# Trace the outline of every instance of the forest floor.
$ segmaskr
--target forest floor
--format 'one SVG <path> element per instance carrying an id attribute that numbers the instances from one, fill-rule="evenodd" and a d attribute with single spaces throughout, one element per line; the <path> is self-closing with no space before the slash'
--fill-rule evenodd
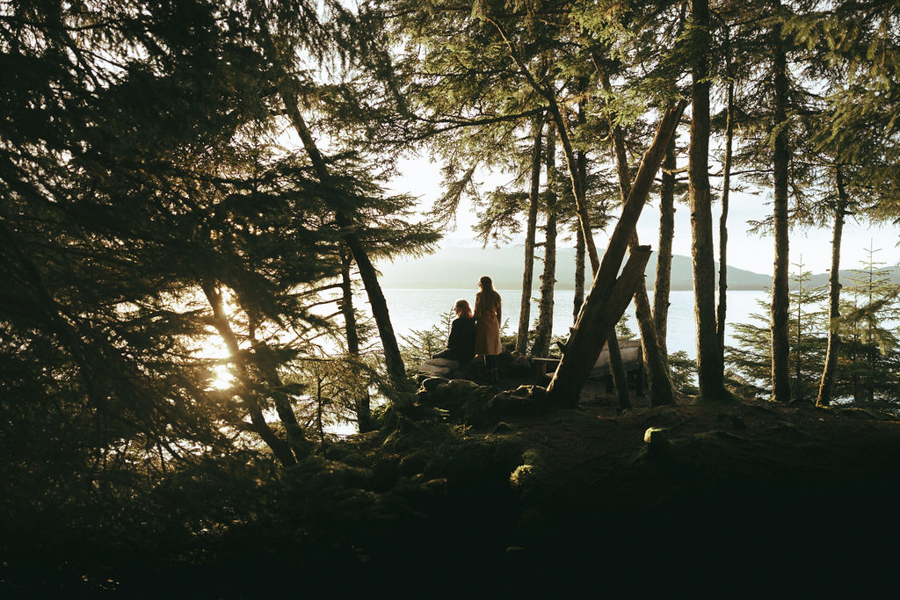
<path id="1" fill-rule="evenodd" d="M 819 592 L 866 597 L 896 584 L 900 553 L 900 420 L 872 410 L 783 405 L 753 400 L 701 405 L 686 397 L 673 407 L 651 408 L 646 397 L 634 396 L 635 408 L 621 414 L 603 385 L 588 385 L 576 409 L 515 410 L 515 400 L 476 424 L 459 422 L 425 404 L 378 431 L 332 443 L 325 457 L 318 455 L 267 480 L 228 480 L 179 485 L 154 498 L 160 509 L 119 523 L 112 514 L 35 542 L 0 540 L 0 595 L 7 597 L 124 597 L 259 598 L 289 590 L 340 597 L 380 592 L 401 597 L 561 597 L 674 595 L 676 588 L 697 596 L 795 595 L 805 598 Z M 484 388 L 463 381 L 470 393 L 493 395 L 530 381 L 509 378 Z M 645 434 L 658 429 L 663 441 L 647 444 Z M 226 522 L 214 507 L 229 507 Z M 91 539 L 78 542 L 81 528 Z"/>
<path id="2" fill-rule="evenodd" d="M 601 383 L 587 385 L 577 408 L 506 419 L 488 431 L 469 430 L 469 435 L 508 436 L 522 444 L 524 460 L 510 478 L 518 493 L 518 513 L 506 559 L 509 569 L 503 591 L 557 593 L 563 590 L 630 590 L 629 596 L 647 584 L 661 591 L 683 586 L 696 592 L 707 587 L 719 596 L 742 595 L 752 589 L 767 595 L 789 583 L 806 598 L 817 587 L 833 593 L 844 583 L 853 595 L 863 594 L 882 578 L 895 586 L 900 559 L 900 419 L 878 411 L 847 407 L 817 408 L 808 404 L 780 405 L 772 402 L 740 400 L 722 403 L 696 403 L 694 398 L 680 398 L 677 406 L 652 408 L 647 397 L 631 395 L 635 407 L 623 413 Z M 663 430 L 661 443 L 648 444 L 645 437 L 649 429 Z M 507 380 L 500 387 L 513 388 L 517 381 Z"/>

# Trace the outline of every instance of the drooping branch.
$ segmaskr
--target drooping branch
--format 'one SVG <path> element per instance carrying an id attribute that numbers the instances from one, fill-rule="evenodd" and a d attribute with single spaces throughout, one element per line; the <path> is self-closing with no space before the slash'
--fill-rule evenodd
<path id="1" fill-rule="evenodd" d="M 390 318 L 387 304 L 374 267 L 365 248 L 356 232 L 356 227 L 351 218 L 341 211 L 335 211 L 335 221 L 342 230 L 342 235 L 356 262 L 366 290 L 382 343 L 387 371 L 392 383 L 396 389 L 401 390 L 407 386 L 405 368 Z M 326 187 L 336 191 L 328 167 L 315 142 L 303 118 L 288 76 L 282 72 L 278 82 L 278 90 L 288 116 L 300 138 L 318 177 Z"/>
<path id="2" fill-rule="evenodd" d="M 545 99 L 548 105 L 547 110 L 557 129 L 560 142 L 563 148 L 576 205 L 576 212 L 584 237 L 585 244 L 592 266 L 592 271 L 596 274 L 600 264 L 599 255 L 591 231 L 591 226 L 589 214 L 585 198 L 585 194 L 578 171 L 578 163 L 565 120 L 555 94 L 553 90 L 542 85 L 524 62 L 518 51 L 501 24 L 488 17 L 484 18 L 493 25 L 508 47 L 511 58 L 516 65 L 520 73 L 526 80 L 533 90 Z"/>

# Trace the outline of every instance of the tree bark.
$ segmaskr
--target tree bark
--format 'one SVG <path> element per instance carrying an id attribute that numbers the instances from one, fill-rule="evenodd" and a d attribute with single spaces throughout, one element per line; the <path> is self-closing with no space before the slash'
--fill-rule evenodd
<path id="1" fill-rule="evenodd" d="M 611 236 L 604 258 L 596 272 L 590 291 L 566 345 L 566 351 L 548 387 L 548 395 L 552 403 L 564 406 L 575 406 L 585 382 L 612 330 L 627 306 L 638 280 L 644 278 L 643 270 L 649 257 L 649 248 L 639 253 L 633 252 L 621 277 L 617 276 L 634 230 L 667 147 L 686 104 L 682 101 L 667 107 L 660 122 L 654 139 L 644 156 L 619 220 Z"/>
<path id="2" fill-rule="evenodd" d="M 610 374 L 617 397 L 620 410 L 627 410 L 632 408 L 632 404 L 628 387 L 627 374 L 624 367 L 615 327 L 608 337 L 606 344 L 609 352 L 609 366 Z"/>
<path id="3" fill-rule="evenodd" d="M 773 276 L 773 294 L 771 308 L 772 348 L 772 381 L 773 399 L 778 402 L 789 402 L 791 398 L 791 389 L 789 365 L 789 274 L 788 193 L 790 152 L 788 138 L 787 122 L 788 90 L 787 57 L 781 33 L 781 24 L 776 24 L 772 34 L 774 59 L 775 105 L 775 135 L 773 151 L 774 185 L 774 222 L 775 252 Z M 776 10 L 781 2 L 775 1 Z"/>
<path id="4" fill-rule="evenodd" d="M 557 202 L 556 191 L 559 181 L 555 160 L 556 149 L 554 132 L 548 126 L 546 156 L 546 177 L 547 181 L 546 202 L 546 209 L 547 217 L 545 229 L 544 258 L 544 266 L 541 280 L 539 316 L 533 352 L 534 356 L 544 357 L 548 355 L 552 335 L 556 265 L 557 213 Z"/>
<path id="5" fill-rule="evenodd" d="M 711 201 L 708 167 L 710 124 L 709 105 L 710 85 L 708 76 L 710 12 L 708 0 L 692 0 L 691 8 L 694 25 L 701 37 L 697 58 L 692 70 L 692 106 L 691 139 L 689 155 L 689 185 L 691 212 L 693 279 L 695 302 L 695 316 L 697 327 L 697 359 L 700 399 L 704 401 L 718 401 L 729 398 L 724 386 L 724 366 L 716 332 L 715 271 Z"/>
<path id="6" fill-rule="evenodd" d="M 343 242 L 340 246 L 341 270 L 342 281 L 341 284 L 342 291 L 341 310 L 345 323 L 345 335 L 347 343 L 348 353 L 354 356 L 358 356 L 360 352 L 360 343 L 354 308 L 352 286 L 350 269 L 351 263 L 351 259 L 346 246 Z"/>
<path id="7" fill-rule="evenodd" d="M 551 403 L 565 407 L 575 407 L 585 382 L 590 375 L 604 345 L 610 338 L 615 326 L 630 303 L 651 254 L 649 247 L 644 246 L 631 253 L 621 275 L 608 287 L 599 285 L 596 279 L 578 319 L 561 360 L 548 387 L 548 393 Z"/>
<path id="8" fill-rule="evenodd" d="M 350 269 L 351 265 L 351 259 L 346 245 L 342 243 L 340 249 L 341 258 L 342 292 L 341 310 L 344 317 L 348 352 L 351 357 L 358 358 L 360 354 L 360 342 L 353 302 L 353 294 Z M 371 399 L 368 391 L 362 391 L 354 400 L 354 411 L 356 415 L 359 432 L 363 433 L 375 430 L 371 415 Z"/>
<path id="9" fill-rule="evenodd" d="M 657 334 L 657 343 L 663 359 L 668 363 L 667 336 L 667 324 L 670 301 L 672 258 L 673 254 L 674 220 L 675 211 L 674 200 L 675 176 L 673 172 L 677 168 L 674 135 L 666 151 L 663 165 L 662 183 L 660 194 L 660 211 L 659 244 L 656 275 L 654 289 L 653 318 Z"/>
<path id="10" fill-rule="evenodd" d="M 525 355 L 527 351 L 533 281 L 534 259 L 535 242 L 540 195 L 540 175 L 541 167 L 543 124 L 543 114 L 538 114 L 533 124 L 533 132 L 534 136 L 531 169 L 531 184 L 529 198 L 529 209 L 525 244 L 524 267 L 516 350 L 520 355 Z"/>
<path id="11" fill-rule="evenodd" d="M 817 406 L 823 407 L 830 406 L 837 370 L 837 366 L 841 345 L 841 340 L 837 325 L 840 314 L 839 306 L 841 285 L 839 279 L 842 234 L 847 204 L 847 196 L 843 184 L 841 168 L 839 165 L 836 172 L 836 183 L 838 194 L 838 200 L 834 213 L 831 270 L 829 280 L 829 330 L 825 365 L 820 383 L 816 402 Z"/>
<path id="12" fill-rule="evenodd" d="M 579 312 L 584 301 L 585 287 L 585 265 L 586 253 L 584 233 L 580 227 L 576 227 L 575 266 L 574 299 L 573 297 L 573 325 L 577 317 Z M 586 157 L 584 152 L 578 152 L 578 158 L 579 164 L 578 171 L 582 187 L 586 187 L 586 169 L 587 171 Z"/>
<path id="13" fill-rule="evenodd" d="M 573 325 L 577 317 L 579 312 L 584 302 L 585 286 L 585 250 L 583 233 L 580 228 L 576 228 L 575 257 L 575 276 L 573 306 Z"/>

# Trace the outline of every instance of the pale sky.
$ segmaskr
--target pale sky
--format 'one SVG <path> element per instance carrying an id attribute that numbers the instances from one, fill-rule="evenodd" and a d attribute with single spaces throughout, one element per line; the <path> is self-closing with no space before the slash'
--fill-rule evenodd
<path id="1" fill-rule="evenodd" d="M 747 220 L 759 220 L 771 213 L 770 196 L 732 193 L 728 220 L 729 230 L 727 263 L 731 266 L 762 274 L 772 274 L 774 258 L 774 239 L 770 236 L 761 237 L 747 232 Z M 876 251 L 875 260 L 889 266 L 900 264 L 900 229 L 896 226 L 872 226 L 850 219 L 845 223 L 842 246 L 841 269 L 859 268 L 871 244 Z M 816 274 L 830 270 L 832 231 L 828 229 L 792 229 L 790 236 L 790 252 L 791 272 L 797 271 L 796 264 L 802 261 L 805 270 Z M 393 180 L 391 189 L 398 193 L 407 193 L 419 198 L 424 211 L 441 195 L 439 166 L 424 159 L 403 161 L 401 168 L 403 174 Z M 442 246 L 478 246 L 471 228 L 477 219 L 470 204 L 460 209 L 456 231 L 447 232 Z M 658 222 L 657 197 L 651 197 L 651 203 L 645 206 L 637 229 L 641 243 L 650 245 L 654 251 L 658 248 Z M 686 256 L 691 254 L 690 214 L 687 205 L 677 203 L 674 243 L 674 253 Z M 614 224 L 605 232 L 595 232 L 595 243 L 602 251 Z M 716 252 L 718 258 L 718 222 L 722 207 L 718 203 L 712 207 L 715 224 Z M 481 179 L 503 184 L 509 177 L 497 176 L 485 176 Z"/>

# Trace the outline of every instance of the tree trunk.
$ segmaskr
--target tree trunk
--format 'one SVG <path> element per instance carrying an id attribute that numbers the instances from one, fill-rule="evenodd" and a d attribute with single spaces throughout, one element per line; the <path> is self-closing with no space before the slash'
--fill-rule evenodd
<path id="1" fill-rule="evenodd" d="M 673 405 L 675 400 L 666 360 L 663 356 L 659 346 L 645 279 L 638 283 L 634 298 L 637 322 L 640 330 L 644 362 L 644 367 L 648 374 L 648 384 L 652 406 Z M 627 160 L 627 150 L 623 131 L 614 123 L 612 113 L 606 112 L 610 129 L 623 203 L 628 198 L 631 191 L 631 178 Z M 632 250 L 640 245 L 636 231 L 629 240 L 629 246 Z M 608 79 L 604 73 L 603 84 L 607 91 L 611 89 Z M 610 363 L 614 364 L 612 351 L 610 353 Z M 619 368 L 624 370 L 619 357 Z"/>
<path id="2" fill-rule="evenodd" d="M 580 227 L 576 227 L 575 268 L 574 296 L 573 301 L 573 325 L 577 317 L 579 312 L 584 301 L 585 285 L 585 262 L 586 254 L 584 233 Z M 578 152 L 578 173 L 580 180 L 580 186 L 586 189 L 587 174 L 587 162 L 585 152 Z"/>
<path id="3" fill-rule="evenodd" d="M 547 219 L 545 230 L 544 257 L 544 267 L 541 280 L 539 316 L 533 351 L 534 356 L 544 357 L 548 355 L 552 336 L 556 261 L 557 215 L 557 203 L 556 190 L 558 186 L 558 177 L 555 161 L 556 146 L 554 131 L 548 126 L 546 156 L 546 173 L 547 177 L 546 206 Z"/>
<path id="4" fill-rule="evenodd" d="M 377 273 L 361 243 L 355 233 L 348 233 L 343 237 L 351 251 L 356 262 L 365 288 L 380 337 L 385 355 L 385 364 L 393 387 L 399 392 L 407 391 L 408 383 L 402 358 L 390 318 L 387 303 L 378 280 Z M 402 393 L 394 398 L 395 404 L 404 405 L 409 404 L 409 399 Z M 344 226 L 338 221 L 339 226 Z"/>
<path id="5" fill-rule="evenodd" d="M 348 350 L 348 354 L 355 359 L 359 359 L 360 351 L 360 343 L 353 302 L 353 294 L 350 269 L 351 265 L 351 258 L 346 247 L 342 242 L 340 249 L 341 256 L 342 294 L 341 310 L 344 317 Z M 365 390 L 360 392 L 354 400 L 354 411 L 356 415 L 359 432 L 364 433 L 374 430 L 374 424 L 371 415 L 371 400 L 369 392 Z"/>
<path id="6" fill-rule="evenodd" d="M 560 362 L 547 390 L 550 402 L 563 407 L 575 407 L 585 382 L 594 368 L 603 346 L 611 339 L 615 326 L 630 303 L 639 280 L 643 278 L 643 272 L 651 254 L 649 247 L 644 246 L 631 253 L 621 275 L 608 286 L 599 283 L 600 279 L 596 279 L 577 321 Z M 604 273 L 602 267 L 598 273 Z"/>
<path id="7" fill-rule="evenodd" d="M 691 138 L 689 156 L 689 186 L 691 209 L 693 281 L 695 301 L 695 315 L 697 327 L 697 359 L 700 399 L 704 401 L 719 401 L 728 398 L 724 385 L 724 365 L 716 334 L 715 269 L 713 243 L 713 227 L 708 165 L 710 126 L 709 105 L 710 84 L 708 80 L 708 65 L 710 16 L 708 0 L 692 0 L 691 7 L 693 21 L 701 40 L 692 72 L 692 107 Z"/>
<path id="8" fill-rule="evenodd" d="M 575 263 L 575 276 L 573 306 L 573 325 L 576 319 L 584 302 L 585 286 L 585 249 L 583 232 L 577 227 L 576 232 Z"/>
<path id="9" fill-rule="evenodd" d="M 624 368 L 623 362 L 615 328 L 614 327 L 608 338 L 606 343 L 609 353 L 609 366 L 610 374 L 617 397 L 620 410 L 627 410 L 632 408 L 632 404 L 628 387 L 627 374 Z"/>
<path id="10" fill-rule="evenodd" d="M 725 33 L 725 46 L 726 76 L 728 80 L 726 99 L 725 153 L 723 169 L 722 211 L 719 223 L 719 272 L 717 318 L 717 336 L 724 363 L 725 338 L 727 307 L 727 241 L 728 237 L 727 222 L 729 209 L 730 189 L 730 181 L 732 162 L 734 99 L 734 78 L 732 72 L 729 36 L 729 30 L 726 26 Z"/>
<path id="11" fill-rule="evenodd" d="M 341 285 L 342 291 L 341 310 L 345 323 L 345 334 L 347 343 L 348 353 L 354 356 L 358 356 L 360 351 L 360 343 L 353 302 L 353 297 L 351 275 L 350 269 L 351 263 L 351 258 L 345 244 L 340 243 L 341 272 L 342 280 Z"/>
<path id="12" fill-rule="evenodd" d="M 829 292 L 829 330 L 825 365 L 820 383 L 816 404 L 822 408 L 830 405 L 837 372 L 837 366 L 841 345 L 841 339 L 839 334 L 837 321 L 840 316 L 839 306 L 841 285 L 839 279 L 842 234 L 847 203 L 847 198 L 843 184 L 841 168 L 839 165 L 836 172 L 836 183 L 838 194 L 838 202 L 835 208 L 834 217 L 831 268 L 829 280 L 830 287 Z"/>
<path id="13" fill-rule="evenodd" d="M 355 231 L 355 225 L 350 218 L 341 211 L 336 211 L 335 216 L 336 223 L 343 231 L 343 238 L 352 253 L 368 296 L 384 352 L 386 368 L 392 384 L 399 391 L 406 391 L 408 383 L 402 358 L 390 319 L 388 307 L 378 280 L 377 273 Z M 279 93 L 288 115 L 304 146 L 318 177 L 327 188 L 337 191 L 336 186 L 331 186 L 331 177 L 326 164 L 313 139 L 302 116 L 286 75 L 282 75 L 278 82 Z M 410 401 L 403 393 L 394 398 L 396 403 L 404 405 Z"/>
<path id="14" fill-rule="evenodd" d="M 317 387 L 316 394 L 316 426 L 319 437 L 319 441 L 323 456 L 327 454 L 326 445 L 326 438 L 324 430 L 324 421 L 323 417 L 325 400 L 323 396 L 323 388 L 324 376 L 320 375 L 317 375 L 316 380 Z"/>
<path id="15" fill-rule="evenodd" d="M 584 235 L 585 246 L 591 262 L 592 271 L 596 272 L 599 267 L 600 261 L 591 230 L 590 220 L 585 198 L 585 189 L 578 171 L 578 163 L 560 110 L 554 96 L 551 96 L 550 110 L 563 148 L 569 173 L 569 177 L 575 198 L 576 206 L 580 227 Z"/>
<path id="16" fill-rule="evenodd" d="M 683 101 L 666 109 L 658 127 L 654 140 L 645 154 L 620 218 L 610 238 L 607 250 L 592 283 L 591 289 L 566 345 L 566 351 L 548 387 L 548 395 L 552 403 L 564 406 L 575 406 L 585 382 L 616 323 L 627 306 L 639 280 L 644 278 L 643 270 L 649 257 L 649 248 L 637 253 L 633 251 L 621 276 L 617 277 L 630 240 L 647 198 L 656 173 L 685 106 Z"/>
<path id="17" fill-rule="evenodd" d="M 778 402 L 789 402 L 791 397 L 789 362 L 789 270 L 788 193 L 790 152 L 788 142 L 787 119 L 788 91 L 787 56 L 781 34 L 781 24 L 776 24 L 773 31 L 775 98 L 775 127 L 777 132 L 774 141 L 773 156 L 774 178 L 774 222 L 775 250 L 771 312 L 772 342 L 772 381 L 773 399 Z M 776 8 L 781 4 L 776 1 Z"/>
<path id="18" fill-rule="evenodd" d="M 661 356 L 668 364 L 667 335 L 667 324 L 670 299 L 672 258 L 673 254 L 674 220 L 675 211 L 674 200 L 675 176 L 673 172 L 677 168 L 676 157 L 675 140 L 674 135 L 666 151 L 663 167 L 662 182 L 660 194 L 660 211 L 659 244 L 656 275 L 654 289 L 653 318 L 657 334 L 657 342 Z"/>
<path id="19" fill-rule="evenodd" d="M 213 324 L 223 341 L 236 368 L 239 385 L 239 396 L 247 410 L 251 420 L 251 427 L 260 437 L 284 466 L 291 466 L 297 463 L 290 445 L 279 437 L 269 426 L 265 419 L 261 405 L 253 390 L 254 384 L 251 379 L 249 367 L 242 355 L 237 338 L 232 329 L 225 312 L 221 295 L 217 287 L 210 283 L 203 283 L 202 288 L 209 304 L 213 311 Z"/>
<path id="20" fill-rule="evenodd" d="M 256 342 L 254 346 L 254 353 L 257 367 L 263 381 L 267 387 L 266 392 L 271 397 L 277 413 L 286 433 L 291 447 L 298 460 L 307 456 L 311 450 L 310 444 L 305 435 L 303 429 L 297 419 L 292 407 L 290 396 L 282 391 L 283 381 L 278 373 L 271 350 L 265 342 Z"/>
<path id="21" fill-rule="evenodd" d="M 543 124 L 543 114 L 536 116 L 533 126 L 534 137 L 532 159 L 531 184 L 529 198 L 529 209 L 525 245 L 524 267 L 516 350 L 520 354 L 524 356 L 527 352 L 528 336 L 530 325 L 530 314 L 533 280 L 535 239 L 540 196 L 540 173 L 541 167 Z"/>
<path id="22" fill-rule="evenodd" d="M 576 227 L 575 275 L 573 305 L 573 325 L 584 301 L 585 285 L 585 264 L 586 252 L 584 232 L 580 227 Z M 576 154 L 577 173 L 579 180 L 579 189 L 587 190 L 587 155 L 583 150 L 579 150 Z M 582 127 L 586 122 L 586 117 L 584 109 L 584 102 L 579 102 L 578 123 Z M 586 80 L 581 87 L 583 91 L 588 85 Z"/>

